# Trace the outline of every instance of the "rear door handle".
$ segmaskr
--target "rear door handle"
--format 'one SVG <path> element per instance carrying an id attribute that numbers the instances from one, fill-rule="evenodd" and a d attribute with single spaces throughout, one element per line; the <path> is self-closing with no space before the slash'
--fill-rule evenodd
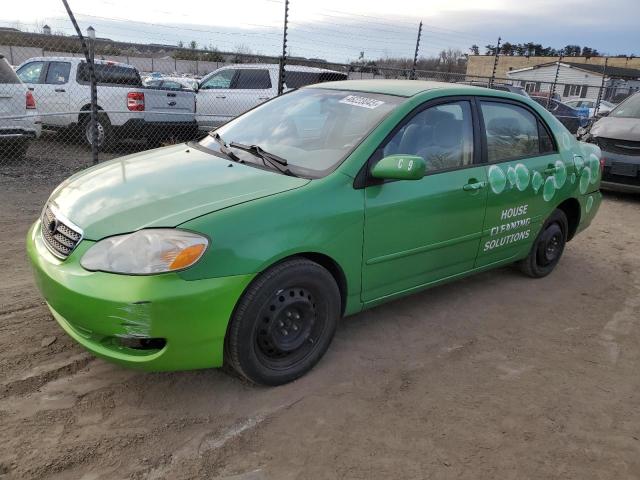
<path id="1" fill-rule="evenodd" d="M 267 100 L 271 97 L 258 97 L 259 100 Z"/>
<path id="2" fill-rule="evenodd" d="M 480 182 L 471 182 L 464 185 L 463 188 L 464 191 L 474 191 L 479 190 L 485 187 L 486 186 L 486 182 L 482 181 Z"/>
<path id="3" fill-rule="evenodd" d="M 67 91 L 63 88 L 57 88 L 56 87 L 55 92 L 63 93 Z"/>
<path id="4" fill-rule="evenodd" d="M 176 94 L 174 93 L 167 93 L 167 97 L 176 97 Z"/>
<path id="5" fill-rule="evenodd" d="M 216 96 L 215 98 L 221 99 L 225 99 L 227 97 L 225 96 Z"/>
<path id="6" fill-rule="evenodd" d="M 555 166 L 554 166 L 550 164 L 543 171 L 544 174 L 550 175 L 556 173 L 557 170 L 556 170 Z"/>

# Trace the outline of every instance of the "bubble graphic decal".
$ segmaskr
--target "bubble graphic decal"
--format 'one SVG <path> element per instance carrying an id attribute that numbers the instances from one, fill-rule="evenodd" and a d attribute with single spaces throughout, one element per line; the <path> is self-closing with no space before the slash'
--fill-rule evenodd
<path id="1" fill-rule="evenodd" d="M 516 177 L 515 182 L 516 186 L 519 191 L 524 191 L 528 187 L 530 179 L 530 175 L 528 170 L 524 164 L 518 164 L 515 168 L 515 173 Z"/>
<path id="2" fill-rule="evenodd" d="M 563 144 L 566 149 L 569 149 L 571 145 L 571 140 L 568 133 L 563 133 Z"/>
<path id="3" fill-rule="evenodd" d="M 582 172 L 580 176 L 579 186 L 579 190 L 581 194 L 585 194 L 587 190 L 590 180 L 591 175 L 589 167 L 585 167 Z"/>
<path id="4" fill-rule="evenodd" d="M 542 175 L 537 171 L 534 171 L 533 175 L 532 176 L 531 183 L 534 190 L 534 193 L 538 193 L 538 191 L 541 187 L 544 182 Z"/>
<path id="5" fill-rule="evenodd" d="M 543 199 L 546 201 L 550 201 L 553 197 L 555 193 L 556 188 L 555 185 L 555 180 L 554 176 L 549 176 L 546 180 L 544 184 L 543 191 Z"/>
<path id="6" fill-rule="evenodd" d="M 575 184 L 576 178 L 576 174 L 572 172 L 570 176 L 569 177 L 571 184 Z"/>
<path id="7" fill-rule="evenodd" d="M 506 176 L 504 172 L 500 167 L 494 165 L 489 168 L 488 175 L 489 183 L 493 192 L 496 194 L 500 194 L 505 188 L 506 184 Z"/>
<path id="8" fill-rule="evenodd" d="M 580 172 L 580 171 L 584 166 L 584 160 L 582 157 L 578 156 L 574 157 L 574 163 L 577 171 Z"/>
<path id="9" fill-rule="evenodd" d="M 589 196 L 586 202 L 585 209 L 587 213 L 589 213 L 593 206 L 594 201 L 593 196 Z"/>
<path id="10" fill-rule="evenodd" d="M 567 178 L 567 171 L 563 161 L 557 160 L 555 164 L 556 173 L 554 175 L 556 184 L 556 188 L 561 189 L 564 185 Z"/>
<path id="11" fill-rule="evenodd" d="M 515 168 L 510 166 L 507 171 L 507 179 L 508 179 L 511 186 L 515 185 L 517 176 Z"/>
<path id="12" fill-rule="evenodd" d="M 591 154 L 589 158 L 589 166 L 591 173 L 590 181 L 593 185 L 597 182 L 599 176 L 600 170 L 600 160 L 595 154 Z"/>

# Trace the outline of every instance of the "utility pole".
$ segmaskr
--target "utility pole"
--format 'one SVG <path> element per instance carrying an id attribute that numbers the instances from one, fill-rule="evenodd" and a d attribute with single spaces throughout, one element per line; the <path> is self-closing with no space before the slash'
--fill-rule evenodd
<path id="1" fill-rule="evenodd" d="M 89 68 L 90 78 L 95 78 L 94 64 L 91 60 L 91 56 L 84 38 L 73 13 L 68 4 L 67 0 L 61 0 L 64 6 L 79 38 L 83 52 Z M 95 115 L 97 111 L 97 106 L 95 103 L 91 108 L 94 119 L 92 122 L 92 129 L 97 133 Z M 94 153 L 92 146 L 92 159 L 94 164 L 98 162 L 97 151 Z"/>
<path id="2" fill-rule="evenodd" d="M 594 112 L 594 116 L 598 114 L 600 104 L 602 100 L 603 95 L 603 91 L 605 87 L 606 72 L 607 68 L 608 61 L 608 57 L 605 57 L 605 62 L 603 68 L 602 75 L 602 79 Z"/>
<path id="3" fill-rule="evenodd" d="M 498 41 L 495 50 L 494 62 L 493 66 L 492 75 L 489 82 L 489 87 L 490 89 L 493 85 L 495 78 L 498 62 L 498 58 L 500 50 L 501 38 L 499 36 Z"/>
<path id="4" fill-rule="evenodd" d="M 548 108 L 550 101 L 550 99 L 554 96 L 558 79 L 559 75 L 560 67 L 563 57 L 563 53 L 561 50 L 558 60 L 557 67 L 555 73 L 554 81 L 551 87 L 546 103 L 546 108 Z"/>
<path id="5" fill-rule="evenodd" d="M 420 20 L 419 26 L 415 49 L 414 58 L 413 64 L 411 72 L 410 77 L 412 80 L 416 78 L 416 70 L 419 50 L 419 46 L 421 38 L 421 33 L 423 24 Z"/>
<path id="6" fill-rule="evenodd" d="M 286 51 L 287 45 L 288 22 L 289 4 L 289 0 L 285 0 L 284 24 L 283 35 L 283 44 L 282 55 L 280 59 L 279 65 L 278 88 L 277 92 L 279 96 L 283 93 L 285 78 Z"/>

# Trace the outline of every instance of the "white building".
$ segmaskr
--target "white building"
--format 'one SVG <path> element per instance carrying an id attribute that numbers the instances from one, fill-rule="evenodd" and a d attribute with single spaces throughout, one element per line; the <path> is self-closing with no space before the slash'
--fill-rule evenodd
<path id="1" fill-rule="evenodd" d="M 597 99 L 600 88 L 603 84 L 603 65 L 576 63 L 568 61 L 561 61 L 555 91 L 563 100 L 572 97 Z M 616 102 L 635 92 L 640 90 L 640 70 L 636 69 L 616 67 L 607 67 L 604 79 L 604 90 L 602 99 Z M 514 80 L 513 84 L 521 86 L 529 93 L 537 92 L 542 93 L 549 92 L 555 79 L 558 63 L 557 61 L 507 72 L 508 77 Z"/>

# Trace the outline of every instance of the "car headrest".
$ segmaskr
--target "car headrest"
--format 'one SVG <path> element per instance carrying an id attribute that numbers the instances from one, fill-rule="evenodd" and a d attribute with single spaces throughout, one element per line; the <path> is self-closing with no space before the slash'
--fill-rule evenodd
<path id="1" fill-rule="evenodd" d="M 438 146 L 446 148 L 452 148 L 461 144 L 462 136 L 462 122 L 457 120 L 452 117 L 440 122 L 435 126 L 434 133 L 434 141 Z"/>
<path id="2" fill-rule="evenodd" d="M 487 133 L 491 135 L 498 136 L 516 136 L 522 131 L 519 120 L 516 118 L 496 118 L 489 121 L 487 125 Z"/>

